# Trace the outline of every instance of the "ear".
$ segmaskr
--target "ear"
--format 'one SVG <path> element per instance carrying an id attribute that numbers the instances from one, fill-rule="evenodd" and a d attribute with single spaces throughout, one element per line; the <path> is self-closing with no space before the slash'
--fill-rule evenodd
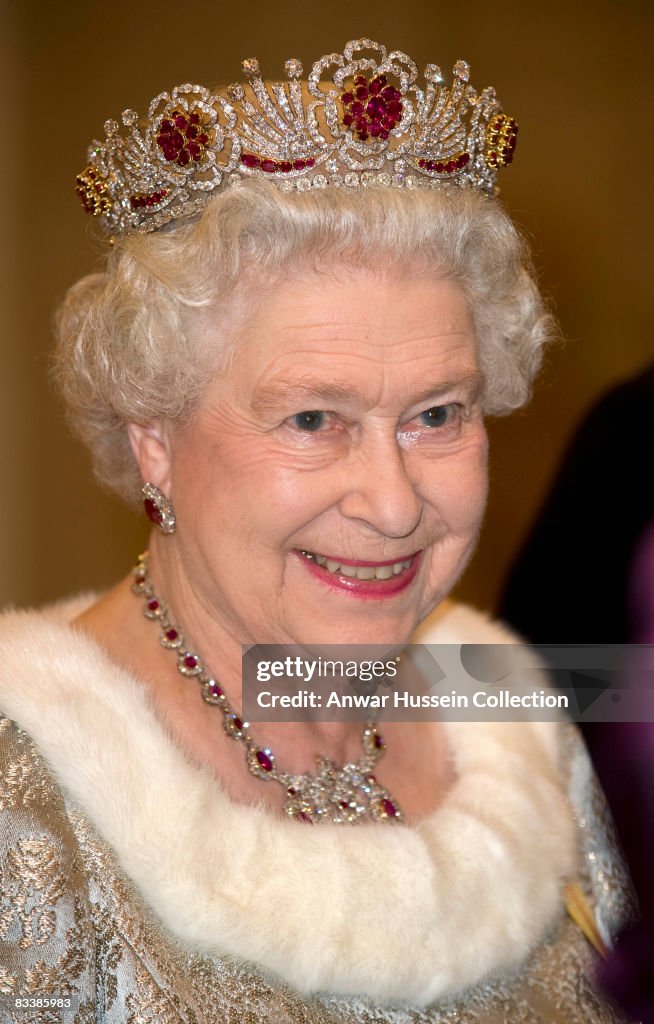
<path id="1" fill-rule="evenodd" d="M 171 464 L 168 441 L 161 422 L 157 421 L 147 426 L 131 423 L 127 427 L 129 440 L 141 474 L 142 480 L 153 483 L 169 497 L 170 491 L 170 468 Z"/>

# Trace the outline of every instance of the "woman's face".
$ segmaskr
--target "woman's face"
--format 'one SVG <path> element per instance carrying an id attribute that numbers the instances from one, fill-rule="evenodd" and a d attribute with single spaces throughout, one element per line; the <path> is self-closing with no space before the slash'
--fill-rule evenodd
<path id="1" fill-rule="evenodd" d="M 211 384 L 193 423 L 170 438 L 168 487 L 177 512 L 178 532 L 174 540 L 184 573 L 199 600 L 240 643 L 401 643 L 455 584 L 474 547 L 487 497 L 487 444 L 480 408 L 481 382 L 472 320 L 461 287 L 450 281 L 339 266 L 330 272 L 291 277 L 274 287 L 249 320 L 231 367 Z"/>

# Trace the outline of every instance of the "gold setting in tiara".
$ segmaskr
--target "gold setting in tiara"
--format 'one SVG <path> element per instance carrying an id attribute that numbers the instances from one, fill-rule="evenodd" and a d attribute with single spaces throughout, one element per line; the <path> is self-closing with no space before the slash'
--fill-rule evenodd
<path id="1" fill-rule="evenodd" d="M 454 65 L 451 85 L 447 87 L 437 65 L 428 64 L 419 83 L 417 65 L 406 55 L 366 38 L 348 42 L 342 54 L 328 54 L 314 63 L 306 81 L 302 81 L 303 66 L 297 58 L 285 62 L 286 82 L 265 82 L 255 58 L 241 63 L 246 81 L 213 91 L 198 85 L 183 84 L 154 98 L 143 120 L 132 109 L 122 112 L 123 135 L 117 120 L 105 121 L 105 142 L 94 141 L 88 151 L 88 166 L 77 176 L 76 189 L 86 211 L 99 219 L 106 233 L 115 236 L 154 230 L 176 219 L 199 213 L 216 192 L 252 177 L 267 178 L 288 192 L 333 187 L 470 187 L 493 193 L 498 169 L 512 162 L 518 123 L 503 113 L 492 87 L 478 93 L 469 83 L 469 64 L 459 60 Z"/>

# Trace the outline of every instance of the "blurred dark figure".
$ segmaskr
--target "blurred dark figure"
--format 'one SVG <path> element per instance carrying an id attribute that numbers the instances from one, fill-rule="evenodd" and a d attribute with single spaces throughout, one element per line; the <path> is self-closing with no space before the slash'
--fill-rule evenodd
<path id="1" fill-rule="evenodd" d="M 654 363 L 633 379 L 621 384 L 600 399 L 580 425 L 567 450 L 552 489 L 533 528 L 510 573 L 498 613 L 528 640 L 537 643 L 626 643 L 632 640 L 627 597 L 630 572 L 637 544 L 654 513 Z"/>
<path id="2" fill-rule="evenodd" d="M 498 614 L 533 643 L 654 643 L 654 363 L 634 378 L 614 388 L 593 407 L 571 440 L 550 494 L 527 541 L 511 569 Z M 633 723 L 591 723 L 582 729 L 612 811 L 639 900 L 642 917 L 621 934 L 600 978 L 605 988 L 634 1020 L 654 1024 L 654 707 L 648 721 Z M 649 705 L 654 704 L 654 691 L 648 691 Z"/>
<path id="3" fill-rule="evenodd" d="M 596 725 L 598 748 L 596 754 L 600 775 L 627 858 L 640 905 L 641 918 L 621 934 L 612 955 L 602 972 L 602 985 L 634 1018 L 647 1024 L 654 1024 L 654 690 L 648 687 L 643 701 L 650 721 Z M 636 549 L 628 601 L 634 626 L 633 642 L 654 645 L 654 517 Z"/>

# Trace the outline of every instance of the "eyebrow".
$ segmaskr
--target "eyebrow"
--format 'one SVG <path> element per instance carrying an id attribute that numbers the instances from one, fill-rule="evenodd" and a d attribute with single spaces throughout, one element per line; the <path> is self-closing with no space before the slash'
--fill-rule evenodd
<path id="1" fill-rule="evenodd" d="M 282 404 L 289 402 L 310 408 L 314 402 L 336 402 L 360 405 L 365 405 L 368 397 L 361 391 L 346 381 L 325 381 L 324 379 L 304 376 L 301 380 L 289 381 L 279 380 L 258 389 L 253 396 L 252 406 L 261 411 L 275 410 Z M 409 400 L 411 405 L 418 404 L 431 398 L 436 398 L 456 388 L 462 387 L 471 394 L 473 399 L 477 398 L 483 387 L 483 377 L 478 370 L 464 372 L 452 380 L 440 381 L 425 386 Z"/>

